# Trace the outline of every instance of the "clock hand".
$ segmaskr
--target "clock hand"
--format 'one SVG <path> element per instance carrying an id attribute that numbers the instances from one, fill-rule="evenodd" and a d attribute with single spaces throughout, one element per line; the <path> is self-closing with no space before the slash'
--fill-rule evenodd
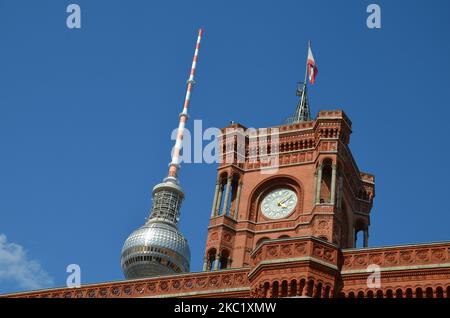
<path id="1" fill-rule="evenodd" d="M 290 195 L 286 198 L 279 202 L 279 204 L 282 204 L 287 201 L 292 197 L 292 194 Z"/>

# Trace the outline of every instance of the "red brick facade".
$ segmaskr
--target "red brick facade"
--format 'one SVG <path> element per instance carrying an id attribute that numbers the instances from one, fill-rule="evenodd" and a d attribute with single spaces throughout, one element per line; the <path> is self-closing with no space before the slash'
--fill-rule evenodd
<path id="1" fill-rule="evenodd" d="M 259 159 L 262 152 L 260 139 L 252 138 L 252 134 L 239 124 L 233 124 L 222 130 L 222 162 L 218 168 L 217 181 L 205 250 L 203 272 L 146 279 L 88 285 L 75 289 L 63 288 L 7 295 L 13 297 L 300 297 L 332 298 L 337 297 L 416 297 L 450 298 L 450 243 L 440 243 L 374 248 L 367 248 L 372 204 L 375 194 L 374 176 L 359 170 L 349 148 L 351 122 L 342 111 L 320 111 L 315 121 L 269 128 L 266 132 L 269 140 L 278 129 L 279 149 L 269 147 L 269 154 L 276 154 L 279 160 L 276 173 L 268 173 L 268 163 Z M 298 199 L 295 208 L 288 216 L 278 219 L 267 218 L 261 212 L 261 202 L 268 193 L 279 188 L 292 190 Z M 378 266 L 381 284 L 374 286 L 367 283 L 373 273 L 370 266 Z M 364 248 L 356 248 L 356 234 L 360 231 L 364 232 Z"/>

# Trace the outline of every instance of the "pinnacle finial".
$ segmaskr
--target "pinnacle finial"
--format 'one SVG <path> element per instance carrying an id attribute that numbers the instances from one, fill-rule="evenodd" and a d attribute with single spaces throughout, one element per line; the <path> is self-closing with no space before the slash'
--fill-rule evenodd
<path id="1" fill-rule="evenodd" d="M 303 83 L 298 83 L 297 89 L 296 91 L 296 95 L 300 97 L 300 100 L 298 101 L 295 113 L 290 117 L 286 119 L 286 124 L 291 124 L 299 122 L 308 121 L 312 120 L 311 119 L 310 109 L 309 104 L 307 93 L 307 88 L 306 81 Z"/>

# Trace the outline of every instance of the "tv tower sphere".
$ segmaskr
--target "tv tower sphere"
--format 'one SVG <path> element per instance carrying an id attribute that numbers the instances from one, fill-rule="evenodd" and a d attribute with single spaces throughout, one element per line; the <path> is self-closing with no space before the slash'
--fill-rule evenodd
<path id="1" fill-rule="evenodd" d="M 159 276 L 185 272 L 189 272 L 190 256 L 190 250 L 187 241 L 178 229 L 177 224 L 179 217 L 179 208 L 184 195 L 182 189 L 176 184 L 170 181 L 166 181 L 154 187 L 153 194 L 153 203 L 151 215 L 149 219 L 143 226 L 132 232 L 125 242 L 122 250 L 121 265 L 126 278 L 132 279 Z"/>

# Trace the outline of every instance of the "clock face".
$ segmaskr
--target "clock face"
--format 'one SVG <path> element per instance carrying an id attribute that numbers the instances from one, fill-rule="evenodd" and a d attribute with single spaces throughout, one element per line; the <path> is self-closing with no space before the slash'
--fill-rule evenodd
<path id="1" fill-rule="evenodd" d="M 297 204 L 297 196 L 295 192 L 289 189 L 285 188 L 276 189 L 267 194 L 262 201 L 261 206 L 261 211 L 265 217 L 272 219 L 280 219 L 286 217 L 292 213 L 295 208 Z"/>

